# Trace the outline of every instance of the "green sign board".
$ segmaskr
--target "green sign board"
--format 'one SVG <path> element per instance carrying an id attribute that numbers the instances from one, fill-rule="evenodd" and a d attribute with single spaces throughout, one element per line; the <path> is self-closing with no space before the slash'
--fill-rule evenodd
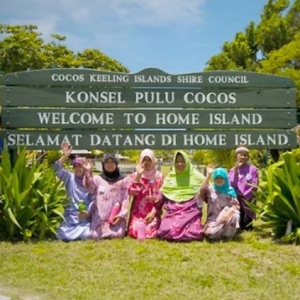
<path id="1" fill-rule="evenodd" d="M 41 107 L 84 107 L 113 108 L 117 107 L 121 108 L 132 107 L 155 107 L 159 108 L 168 107 L 197 108 L 294 108 L 296 104 L 296 90 L 284 88 L 283 89 L 273 88 L 268 88 L 264 89 L 258 88 L 233 89 L 229 88 L 213 89 L 185 88 L 179 89 L 173 88 L 125 88 L 121 87 L 117 88 L 96 87 L 92 88 L 34 87 L 9 86 L 0 88 L 0 95 L 3 107 L 16 107 L 20 106 Z"/>
<path id="2" fill-rule="evenodd" d="M 4 129 L 2 133 L 11 149 L 24 145 L 31 149 L 57 149 L 63 141 L 69 141 L 75 148 L 90 149 L 96 148 L 127 149 L 141 149 L 147 147 L 155 149 L 189 149 L 234 148 L 240 145 L 246 145 L 251 148 L 269 148 L 288 149 L 296 147 L 296 134 L 290 130 L 296 125 L 296 93 L 295 84 L 290 78 L 252 72 L 230 71 L 215 71 L 172 75 L 158 69 L 150 68 L 134 74 L 101 71 L 86 69 L 49 69 L 7 74 L 1 78 L 4 85 L 0 90 L 2 124 Z"/>
<path id="3" fill-rule="evenodd" d="M 233 128 L 290 128 L 294 125 L 296 118 L 296 111 L 291 109 L 281 110 L 277 109 L 267 110 L 259 109 L 245 110 L 241 109 L 231 110 L 218 110 L 196 109 L 192 110 L 180 109 L 167 110 L 149 109 L 145 110 L 135 109 L 120 110 L 116 109 L 73 109 L 63 108 L 57 109 L 3 108 L 2 113 L 2 124 L 7 128 L 79 128 L 83 129 L 94 128 L 132 128 L 221 128 Z"/>
<path id="4" fill-rule="evenodd" d="M 234 148 L 242 144 L 246 144 L 249 148 L 269 148 L 288 149 L 296 147 L 296 140 L 293 133 L 283 130 L 277 130 L 227 131 L 159 131 L 151 130 L 147 131 L 129 130 L 103 131 L 98 130 L 91 131 L 63 130 L 51 131 L 47 130 L 33 131 L 23 131 L 5 130 L 4 135 L 10 148 L 15 148 L 21 145 L 26 145 L 28 149 L 56 149 L 60 147 L 61 143 L 65 141 L 71 143 L 74 148 L 95 149 L 139 149 L 147 147 L 155 149 L 210 149 L 214 148 L 223 149 L 229 149 Z"/>
<path id="5" fill-rule="evenodd" d="M 139 87 L 175 87 L 179 88 L 184 87 L 229 87 L 233 88 L 258 87 L 263 88 L 267 87 L 282 88 L 294 88 L 295 84 L 290 78 L 251 72 L 231 71 L 217 71 L 193 73 L 174 75 L 168 74 L 161 70 L 153 68 L 149 68 L 135 74 L 131 74 L 114 72 L 107 72 L 88 69 L 49 69 L 21 72 L 10 74 L 3 76 L 2 81 L 4 85 L 33 85 L 56 86 L 126 86 L 130 87 L 134 86 Z"/>

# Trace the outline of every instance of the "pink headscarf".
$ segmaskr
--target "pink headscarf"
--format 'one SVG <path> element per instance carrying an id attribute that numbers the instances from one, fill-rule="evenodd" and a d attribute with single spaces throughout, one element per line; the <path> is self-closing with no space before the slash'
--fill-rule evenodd
<path id="1" fill-rule="evenodd" d="M 152 165 L 150 170 L 145 170 L 143 174 L 142 173 L 142 177 L 149 180 L 158 178 L 160 175 L 160 173 L 156 170 L 155 161 L 155 156 L 153 151 L 149 149 L 145 149 L 141 152 L 139 161 L 140 165 L 143 161 L 145 157 L 149 157 L 151 159 Z"/>
<path id="2" fill-rule="evenodd" d="M 72 162 L 73 168 L 76 165 L 81 165 L 79 166 L 84 167 L 84 163 L 85 159 L 82 157 L 76 157 Z M 84 173 L 80 177 L 75 175 L 75 177 L 83 180 L 83 182 L 85 182 L 87 178 L 87 173 L 85 169 Z"/>
<path id="3" fill-rule="evenodd" d="M 76 157 L 72 162 L 73 166 L 76 164 L 78 164 L 82 166 L 83 166 L 84 162 L 84 158 L 80 157 Z"/>

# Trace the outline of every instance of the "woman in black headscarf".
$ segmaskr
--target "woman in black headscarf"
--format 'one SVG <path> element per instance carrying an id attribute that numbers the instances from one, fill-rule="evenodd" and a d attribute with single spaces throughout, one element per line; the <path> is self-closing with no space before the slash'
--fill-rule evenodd
<path id="1" fill-rule="evenodd" d="M 100 175 L 92 176 L 90 180 L 87 184 L 87 188 L 94 193 L 94 200 L 91 218 L 91 237 L 95 239 L 112 238 L 120 238 L 125 235 L 127 211 L 127 201 L 128 195 L 127 191 L 128 187 L 128 181 L 124 174 L 120 172 L 118 165 L 118 161 L 114 154 L 108 153 L 103 157 L 102 164 L 102 174 Z"/>

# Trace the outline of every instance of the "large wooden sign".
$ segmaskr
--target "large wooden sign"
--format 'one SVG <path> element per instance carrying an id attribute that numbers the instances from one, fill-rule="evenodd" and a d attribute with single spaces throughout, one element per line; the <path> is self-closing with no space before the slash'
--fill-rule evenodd
<path id="1" fill-rule="evenodd" d="M 288 149 L 296 147 L 296 135 L 289 130 L 296 125 L 296 97 L 295 84 L 291 79 L 284 77 L 250 72 L 220 71 L 170 75 L 158 69 L 149 68 L 135 74 L 107 72 L 85 69 L 52 69 L 13 73 L 3 76 L 2 81 L 4 86 L 0 88 L 1 111 L 3 129 L 2 134 L 11 149 L 24 145 L 31 149 L 57 149 L 63 141 L 69 142 L 76 148 L 91 149 L 95 148 L 116 149 L 141 149 L 147 147 L 155 149 L 191 149 L 234 148 L 240 145 L 246 145 L 251 148 L 275 148 Z"/>

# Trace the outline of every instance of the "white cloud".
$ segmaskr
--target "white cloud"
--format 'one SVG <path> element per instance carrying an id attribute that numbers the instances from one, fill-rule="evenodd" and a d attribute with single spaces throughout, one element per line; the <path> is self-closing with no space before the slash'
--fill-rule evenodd
<path id="1" fill-rule="evenodd" d="M 159 49 L 164 49 L 169 42 L 177 46 L 181 40 L 174 38 L 180 30 L 182 36 L 187 36 L 191 31 L 195 32 L 196 28 L 201 28 L 205 15 L 205 5 L 208 0 L 85 0 L 8 0 L 5 6 L 1 7 L 0 18 L 3 23 L 14 24 L 32 24 L 38 26 L 38 32 L 42 32 L 44 41 L 50 41 L 50 35 L 56 33 L 67 37 L 66 46 L 76 52 L 89 48 L 96 48 L 108 55 L 120 60 L 124 63 L 129 60 L 146 61 L 153 58 L 152 53 Z"/>
<path id="2" fill-rule="evenodd" d="M 125 0 L 111 0 L 110 5 L 114 12 L 125 20 L 126 20 L 130 23 L 138 24 L 167 25 L 173 25 L 185 23 L 186 24 L 198 23 L 202 18 L 202 10 L 206 0 L 150 0 L 133 0 L 129 1 Z"/>
<path id="3" fill-rule="evenodd" d="M 204 4 L 207 0 L 108 0 L 90 0 L 86 1 L 78 0 L 54 0 L 50 1 L 44 0 L 9 0 L 2 9 L 1 14 L 8 16 L 9 15 L 22 16 L 27 19 L 38 16 L 41 18 L 49 18 L 55 16 L 60 16 L 66 19 L 71 18 L 77 22 L 86 23 L 107 20 L 120 22 L 124 24 L 145 25 L 163 25 L 190 24 L 201 21 L 203 16 L 202 12 Z"/>
<path id="4" fill-rule="evenodd" d="M 58 33 L 57 31 L 56 33 L 57 28 L 57 24 L 60 18 L 56 17 L 52 17 L 50 18 L 21 18 L 11 19 L 8 23 L 12 25 L 17 25 L 15 24 L 22 25 L 29 25 L 27 24 L 36 25 L 38 28 L 38 32 L 42 33 L 44 39 L 50 40 L 49 39 L 51 34 Z"/>

